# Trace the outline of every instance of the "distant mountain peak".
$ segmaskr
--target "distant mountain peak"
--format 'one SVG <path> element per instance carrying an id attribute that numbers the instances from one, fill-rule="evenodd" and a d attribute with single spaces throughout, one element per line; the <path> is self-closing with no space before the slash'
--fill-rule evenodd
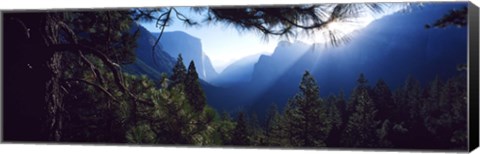
<path id="1" fill-rule="evenodd" d="M 184 66 L 188 66 L 191 61 L 193 60 L 196 66 L 197 71 L 199 75 L 199 78 L 209 82 L 215 79 L 218 75 L 218 74 L 213 67 L 212 63 L 209 57 L 205 53 L 202 48 L 202 44 L 200 39 L 182 31 L 173 31 L 169 32 L 164 32 L 160 41 L 160 44 L 162 44 L 165 51 L 173 57 L 177 57 L 180 54 L 182 54 Z M 153 33 L 154 36 L 157 37 L 161 34 L 159 33 Z"/>

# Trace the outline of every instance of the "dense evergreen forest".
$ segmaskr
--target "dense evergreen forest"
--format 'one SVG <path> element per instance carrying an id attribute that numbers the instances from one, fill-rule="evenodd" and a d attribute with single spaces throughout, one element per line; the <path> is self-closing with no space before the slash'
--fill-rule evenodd
<path id="1" fill-rule="evenodd" d="M 359 74 L 356 87 L 350 90 L 351 96 L 345 96 L 341 91 L 324 98 L 320 97 L 322 88 L 307 70 L 298 76 L 301 80 L 297 94 L 291 97 L 285 107 L 271 106 L 264 119 L 258 119 L 257 115 L 248 112 L 230 113 L 215 110 L 210 106 L 202 88 L 193 60 L 187 68 L 183 62 L 182 55 L 178 56 L 171 75 L 162 74 L 159 82 L 145 76 L 134 75 L 122 72 L 121 65 L 132 63 L 135 59 L 135 54 L 137 31 L 131 31 L 131 25 L 140 20 L 155 21 L 151 13 L 159 10 L 139 10 L 129 11 L 55 12 L 41 13 L 8 13 L 4 15 L 5 25 L 5 58 L 5 85 L 6 89 L 4 105 L 4 141 L 48 141 L 78 143 L 119 143 L 142 144 L 229 146 L 288 147 L 382 148 L 446 149 L 463 150 L 467 148 L 467 90 L 466 71 L 459 68 L 458 75 L 447 79 L 434 78 L 427 84 L 422 84 L 413 77 L 406 77 L 405 84 L 393 90 L 382 80 L 372 82 L 367 79 L 368 74 Z M 217 17 L 226 20 L 231 19 L 228 11 L 216 10 Z M 166 18 L 175 10 L 170 9 Z M 159 20 L 170 20 L 160 16 Z"/>

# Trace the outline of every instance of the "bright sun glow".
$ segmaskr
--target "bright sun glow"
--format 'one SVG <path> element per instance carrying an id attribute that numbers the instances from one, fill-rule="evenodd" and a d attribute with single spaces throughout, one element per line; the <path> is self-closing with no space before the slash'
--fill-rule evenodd
<path id="1" fill-rule="evenodd" d="M 315 33 L 315 37 L 307 38 L 303 38 L 302 41 L 303 41 L 310 44 L 315 43 L 325 43 L 329 41 L 329 33 L 330 31 L 335 33 L 335 34 L 338 38 L 342 38 L 352 34 L 353 33 L 365 27 L 370 23 L 376 19 L 370 16 L 366 16 L 352 22 L 344 22 L 336 21 L 328 24 L 325 29 L 320 30 Z"/>
<path id="2" fill-rule="evenodd" d="M 316 32 L 314 37 L 301 38 L 301 41 L 311 44 L 316 43 L 325 43 L 329 42 L 329 31 L 334 32 L 337 37 L 340 38 L 347 37 L 364 28 L 377 19 L 384 17 L 384 16 L 392 14 L 407 8 L 407 5 L 401 4 L 397 4 L 391 3 L 393 4 L 387 4 L 389 9 L 382 13 L 374 14 L 363 13 L 358 15 L 360 16 L 355 19 L 356 20 L 344 22 L 340 21 L 336 21 L 329 23 L 325 29 L 320 30 Z"/>

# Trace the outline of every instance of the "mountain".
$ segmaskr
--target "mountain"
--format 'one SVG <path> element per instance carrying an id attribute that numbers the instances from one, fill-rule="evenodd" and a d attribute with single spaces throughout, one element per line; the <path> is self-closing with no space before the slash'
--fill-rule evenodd
<path id="1" fill-rule="evenodd" d="M 180 54 L 182 54 L 184 65 L 187 67 L 192 59 L 195 63 L 196 68 L 199 75 L 199 78 L 209 82 L 215 79 L 219 75 L 214 69 L 210 59 L 202 50 L 201 40 L 186 33 L 181 31 L 175 31 L 173 32 L 164 32 L 160 41 L 160 44 L 162 44 L 164 50 L 172 57 L 176 57 Z M 159 33 L 152 33 L 155 38 L 158 38 Z"/>
<path id="2" fill-rule="evenodd" d="M 280 41 L 274 51 L 270 56 L 266 55 L 261 56 L 258 61 L 255 65 L 254 70 L 252 76 L 252 80 L 255 84 L 264 86 L 269 84 L 276 80 L 276 77 L 288 72 L 287 71 L 305 52 L 311 46 L 302 42 L 293 42 L 293 43 L 286 41 Z"/>
<path id="3" fill-rule="evenodd" d="M 251 80 L 254 68 L 254 64 L 255 65 L 262 54 L 255 54 L 240 59 L 236 61 L 228 66 L 220 73 L 216 79 L 212 81 L 212 84 L 219 85 L 219 86 L 228 87 L 233 86 L 237 84 L 247 83 Z"/>
<path id="4" fill-rule="evenodd" d="M 456 68 L 458 64 L 466 64 L 467 56 L 467 28 L 450 27 L 442 29 L 425 29 L 423 24 L 432 23 L 453 8 L 459 8 L 464 5 L 440 4 L 436 3 L 434 8 L 427 4 L 421 9 L 416 9 L 408 13 L 399 13 L 383 17 L 371 23 L 367 27 L 353 35 L 351 42 L 339 47 L 327 47 L 323 44 L 317 44 L 301 52 L 301 57 L 297 59 L 284 59 L 275 56 L 276 52 L 268 59 L 260 59 L 255 67 L 252 85 L 262 85 L 268 87 L 255 87 L 255 89 L 264 89 L 260 94 L 254 94 L 259 96 L 249 104 L 251 111 L 258 112 L 258 115 L 262 115 L 271 103 L 276 103 L 280 106 L 284 106 L 288 99 L 294 96 L 298 89 L 301 77 L 305 70 L 309 70 L 316 80 L 320 88 L 320 94 L 324 97 L 332 93 L 337 93 L 343 90 L 351 90 L 356 84 L 356 80 L 360 73 L 364 73 L 368 80 L 369 85 L 373 86 L 379 79 L 385 80 L 392 90 L 402 84 L 408 76 L 412 76 L 424 84 L 438 75 L 442 78 L 450 77 L 459 73 Z M 286 68 L 281 74 L 274 70 Z M 348 96 L 351 91 L 344 91 Z"/>
<path id="5" fill-rule="evenodd" d="M 137 47 L 135 51 L 136 55 L 136 59 L 134 63 L 121 66 L 125 71 L 131 74 L 140 75 L 146 75 L 150 78 L 155 81 L 160 81 L 161 73 L 164 72 L 170 75 L 173 67 L 176 61 L 167 53 L 165 51 L 161 45 L 159 44 L 156 46 L 154 51 L 152 51 L 152 48 L 155 43 L 156 39 L 149 31 L 142 26 L 137 24 L 134 24 L 131 29 L 132 34 L 138 29 L 139 34 L 137 40 Z"/>

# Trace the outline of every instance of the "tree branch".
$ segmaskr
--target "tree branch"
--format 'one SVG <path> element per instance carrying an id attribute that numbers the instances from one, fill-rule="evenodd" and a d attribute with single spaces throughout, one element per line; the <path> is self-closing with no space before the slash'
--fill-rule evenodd
<path id="1" fill-rule="evenodd" d="M 133 98 L 134 98 L 134 100 L 147 105 L 152 106 L 154 105 L 150 102 L 143 100 L 140 99 L 135 95 L 129 91 L 126 87 L 121 81 L 120 77 L 120 73 L 118 69 L 120 66 L 117 64 L 113 62 L 105 55 L 99 51 L 95 49 L 86 46 L 75 44 L 60 44 L 56 45 L 52 45 L 47 48 L 49 49 L 56 52 L 67 51 L 72 51 L 81 50 L 85 52 L 87 52 L 95 56 L 101 60 L 109 69 L 112 73 L 113 73 L 116 85 L 119 87 L 122 92 Z"/>
<path id="2" fill-rule="evenodd" d="M 67 79 L 63 79 L 63 81 L 67 83 L 69 82 L 73 82 L 79 84 L 79 83 L 83 83 L 94 87 L 100 90 L 108 96 L 114 101 L 118 103 L 121 103 L 109 92 L 108 91 L 108 90 L 101 86 L 86 80 L 82 79 L 73 78 L 69 78 Z"/>
<path id="3" fill-rule="evenodd" d="M 163 22 L 160 27 L 161 27 L 161 31 L 159 36 L 155 42 L 152 48 L 152 57 L 155 65 L 158 66 L 158 64 L 155 58 L 155 48 L 158 44 L 163 34 L 164 30 L 167 25 L 167 24 L 170 19 L 170 15 L 173 8 L 170 8 L 167 12 L 162 14 L 157 20 L 157 28 L 158 26 L 160 21 L 164 21 Z M 161 19 L 164 17 L 165 15 L 165 19 Z"/>

